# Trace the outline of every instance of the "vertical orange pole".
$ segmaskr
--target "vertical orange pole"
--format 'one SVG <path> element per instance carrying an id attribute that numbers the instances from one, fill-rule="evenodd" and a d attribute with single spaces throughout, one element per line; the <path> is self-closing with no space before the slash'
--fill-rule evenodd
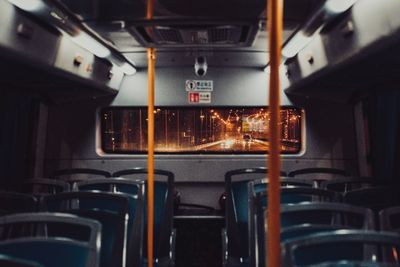
<path id="1" fill-rule="evenodd" d="M 270 66 L 269 95 L 269 102 L 270 122 L 269 126 L 270 140 L 270 153 L 268 159 L 269 176 L 268 195 L 268 235 L 267 237 L 268 243 L 267 256 L 268 254 L 267 266 L 274 267 L 278 267 L 281 265 L 280 261 L 281 257 L 280 244 L 280 167 L 281 169 L 280 154 L 281 147 L 280 140 L 280 81 L 279 68 L 281 61 L 281 50 L 283 22 L 283 0 L 267 0 L 267 6 L 268 10 L 267 15 L 267 21 L 269 36 Z"/>
<path id="2" fill-rule="evenodd" d="M 147 48 L 148 64 L 148 179 L 147 183 L 148 195 L 148 206 L 147 245 L 147 249 L 148 267 L 153 267 L 153 253 L 154 213 L 154 87 L 155 65 L 155 48 Z"/>
<path id="3" fill-rule="evenodd" d="M 147 187 L 148 193 L 148 204 L 147 247 L 147 251 L 148 267 L 153 267 L 153 247 L 154 225 L 154 94 L 155 66 L 156 50 L 153 48 L 147 48 L 148 66 L 148 176 Z M 149 20 L 153 18 L 153 0 L 147 0 L 147 16 L 146 16 Z"/>

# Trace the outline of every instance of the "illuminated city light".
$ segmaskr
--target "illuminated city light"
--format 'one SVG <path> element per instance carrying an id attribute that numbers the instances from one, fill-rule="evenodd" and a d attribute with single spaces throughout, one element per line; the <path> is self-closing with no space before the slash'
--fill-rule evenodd
<path id="1" fill-rule="evenodd" d="M 269 122 L 268 109 L 252 108 L 240 109 L 235 112 L 225 108 L 214 109 L 198 108 L 155 108 L 156 116 L 155 148 L 157 153 L 194 153 L 198 152 L 205 153 L 265 153 L 269 148 L 268 126 Z M 147 141 L 147 109 L 133 108 L 110 108 L 102 114 L 102 124 L 103 148 L 106 153 L 146 153 Z M 301 146 L 301 112 L 296 109 L 283 107 L 281 113 L 282 120 L 281 125 L 282 130 L 281 135 L 283 153 L 297 153 Z"/>

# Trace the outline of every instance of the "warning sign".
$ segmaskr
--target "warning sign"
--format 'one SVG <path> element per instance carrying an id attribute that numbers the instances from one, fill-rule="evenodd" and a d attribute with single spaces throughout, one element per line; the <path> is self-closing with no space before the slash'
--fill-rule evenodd
<path id="1" fill-rule="evenodd" d="M 186 80 L 186 84 L 185 85 L 186 91 L 206 91 L 210 92 L 213 91 L 213 81 L 211 80 Z"/>
<path id="2" fill-rule="evenodd" d="M 209 92 L 189 92 L 188 95 L 188 101 L 190 104 L 205 103 L 211 103 L 211 93 Z"/>

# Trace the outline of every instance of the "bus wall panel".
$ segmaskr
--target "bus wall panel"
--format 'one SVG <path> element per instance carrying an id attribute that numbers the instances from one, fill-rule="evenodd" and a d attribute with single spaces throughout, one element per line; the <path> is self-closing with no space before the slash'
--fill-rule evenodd
<path id="1" fill-rule="evenodd" d="M 99 132 L 96 123 L 99 109 L 110 105 L 121 106 L 142 106 L 146 104 L 147 89 L 146 85 L 147 79 L 146 73 L 139 73 L 126 80 L 115 99 L 110 98 L 49 106 L 48 123 L 44 176 L 48 176 L 54 169 L 76 167 L 86 167 L 104 169 L 112 172 L 122 169 L 136 167 L 146 167 L 146 155 L 101 155 L 96 152 Z M 296 104 L 305 109 L 306 129 L 305 149 L 301 155 L 283 155 L 282 160 L 282 169 L 287 171 L 307 167 L 330 167 L 343 168 L 350 172 L 357 174 L 356 144 L 354 134 L 353 110 L 351 106 L 324 102 L 310 101 Z M 223 190 L 224 175 L 226 171 L 239 168 L 266 166 L 266 155 L 156 155 L 155 168 L 166 169 L 175 173 L 177 186 L 181 193 L 183 202 L 193 202 L 217 207 L 219 195 Z M 266 101 L 266 89 L 265 73 L 257 69 L 227 69 L 219 69 L 217 73 L 206 77 L 214 80 L 214 89 L 212 106 L 238 105 L 251 106 L 263 105 Z M 193 69 L 157 69 L 156 92 L 156 105 L 188 106 L 184 85 L 185 79 L 197 79 L 191 75 Z M 293 104 L 282 94 L 282 105 L 288 105 Z"/>

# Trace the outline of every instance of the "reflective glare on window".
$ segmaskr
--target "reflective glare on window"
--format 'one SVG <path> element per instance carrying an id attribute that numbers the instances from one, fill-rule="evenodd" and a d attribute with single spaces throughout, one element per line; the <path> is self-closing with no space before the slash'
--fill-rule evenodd
<path id="1" fill-rule="evenodd" d="M 269 149 L 269 114 L 267 108 L 239 108 L 235 107 L 213 108 L 165 108 L 161 107 L 155 109 L 155 151 L 159 153 L 267 153 Z M 102 148 L 105 153 L 121 154 L 125 153 L 145 153 L 147 149 L 147 108 L 114 107 L 102 109 L 101 114 L 101 128 Z M 300 109 L 289 107 L 281 107 L 281 133 L 282 153 L 290 154 L 299 153 L 301 148 L 301 127 L 302 113 Z"/>

